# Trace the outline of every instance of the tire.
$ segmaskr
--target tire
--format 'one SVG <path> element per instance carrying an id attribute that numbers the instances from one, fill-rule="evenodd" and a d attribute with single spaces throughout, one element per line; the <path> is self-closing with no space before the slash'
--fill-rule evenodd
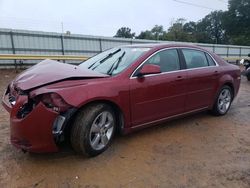
<path id="1" fill-rule="evenodd" d="M 212 111 L 212 115 L 213 114 L 217 116 L 221 116 L 226 114 L 230 108 L 233 98 L 233 93 L 231 87 L 224 85 L 220 90 L 217 97 L 216 98 Z"/>
<path id="2" fill-rule="evenodd" d="M 247 78 L 248 81 L 250 81 L 250 73 L 248 73 Z"/>
<path id="3" fill-rule="evenodd" d="M 106 150 L 110 145 L 112 141 L 115 131 L 116 122 L 115 115 L 112 108 L 105 104 L 94 104 L 87 107 L 79 111 L 72 126 L 70 138 L 72 147 L 77 153 L 85 155 L 91 157 L 96 156 L 100 154 Z"/>

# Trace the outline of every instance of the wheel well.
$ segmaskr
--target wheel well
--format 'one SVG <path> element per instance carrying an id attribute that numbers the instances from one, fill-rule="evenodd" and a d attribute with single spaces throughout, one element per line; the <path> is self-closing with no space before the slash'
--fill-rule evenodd
<path id="1" fill-rule="evenodd" d="M 113 102 L 112 101 L 104 100 L 95 100 L 97 101 L 92 101 L 88 103 L 85 104 L 78 109 L 74 114 L 71 119 L 71 122 L 68 124 L 71 124 L 74 120 L 79 111 L 80 110 L 87 107 L 91 105 L 100 104 L 100 103 L 109 105 L 113 110 L 115 114 L 115 116 L 117 119 L 118 125 L 117 130 L 120 134 L 124 126 L 124 118 L 123 113 L 119 106 Z M 71 125 L 67 126 L 70 130 Z"/>
<path id="2" fill-rule="evenodd" d="M 224 84 L 224 86 L 228 86 L 232 89 L 233 99 L 234 97 L 234 92 L 235 92 L 233 84 L 229 82 L 228 82 Z"/>

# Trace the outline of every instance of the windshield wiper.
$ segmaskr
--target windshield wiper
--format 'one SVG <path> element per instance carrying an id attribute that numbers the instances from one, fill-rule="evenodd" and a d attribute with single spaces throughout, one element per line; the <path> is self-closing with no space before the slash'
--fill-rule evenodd
<path id="1" fill-rule="evenodd" d="M 117 59 L 118 60 L 114 62 L 110 68 L 107 73 L 109 75 L 111 75 L 113 71 L 117 69 L 122 59 L 126 53 L 125 51 L 124 51 L 121 56 Z"/>
<path id="2" fill-rule="evenodd" d="M 95 68 L 96 68 L 101 64 L 106 61 L 106 60 L 110 58 L 114 55 L 120 51 L 121 51 L 121 49 L 117 49 L 117 50 L 113 52 L 108 54 L 106 57 L 101 60 L 100 61 L 99 60 L 97 61 L 93 63 L 93 64 L 88 67 L 88 69 L 91 69 L 91 67 L 93 71 Z M 98 62 L 98 61 L 100 62 L 99 63 L 97 66 L 96 65 L 93 69 L 92 67 Z"/>

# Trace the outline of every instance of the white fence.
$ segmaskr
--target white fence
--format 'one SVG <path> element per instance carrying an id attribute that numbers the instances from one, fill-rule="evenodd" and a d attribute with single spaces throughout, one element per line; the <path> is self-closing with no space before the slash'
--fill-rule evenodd
<path id="1" fill-rule="evenodd" d="M 108 37 L 102 37 L 82 35 L 72 34 L 69 35 L 57 33 L 45 32 L 32 31 L 20 30 L 0 29 L 0 54 L 28 54 L 32 55 L 36 54 L 43 55 L 75 55 L 92 56 L 96 54 L 109 48 L 121 45 L 131 44 L 150 43 L 175 43 L 177 42 L 167 41 L 141 40 L 137 39 L 128 39 Z M 239 58 L 247 56 L 250 52 L 250 46 L 219 45 L 217 44 L 204 44 L 198 43 L 197 45 L 209 50 L 223 57 L 235 58 Z M 0 66 L 13 65 L 18 62 L 12 60 L 0 60 Z M 33 60 L 25 60 L 25 64 L 32 64 L 37 62 Z"/>

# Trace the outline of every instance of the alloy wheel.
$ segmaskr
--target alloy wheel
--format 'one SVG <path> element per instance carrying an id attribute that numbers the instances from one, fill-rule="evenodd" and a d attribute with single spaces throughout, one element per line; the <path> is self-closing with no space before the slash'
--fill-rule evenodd
<path id="1" fill-rule="evenodd" d="M 106 111 L 104 111 L 97 116 L 93 122 L 91 127 L 89 136 L 90 142 L 91 147 L 95 150 L 100 150 L 104 148 L 109 142 L 112 136 L 114 129 L 114 120 L 113 116 L 110 112 Z"/>
<path id="2" fill-rule="evenodd" d="M 231 92 L 228 88 L 224 88 L 221 92 L 218 99 L 217 106 L 218 104 L 218 109 L 222 114 L 226 113 L 230 106 L 232 98 L 231 93 Z"/>

